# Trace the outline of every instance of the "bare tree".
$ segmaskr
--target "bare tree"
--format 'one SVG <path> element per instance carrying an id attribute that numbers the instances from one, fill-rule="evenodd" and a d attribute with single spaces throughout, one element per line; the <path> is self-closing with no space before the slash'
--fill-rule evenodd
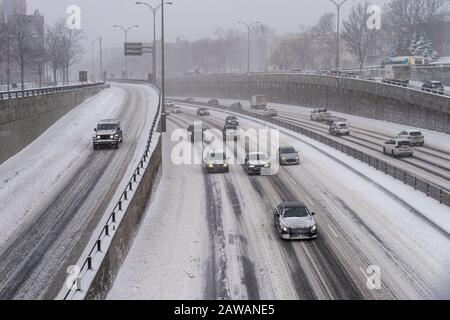
<path id="1" fill-rule="evenodd" d="M 46 49 L 48 64 L 52 69 L 54 82 L 57 82 L 57 76 L 58 70 L 61 74 L 61 78 L 64 83 L 68 83 L 69 79 L 69 70 L 71 66 L 80 61 L 85 51 L 81 43 L 83 36 L 82 30 L 73 30 L 66 27 L 64 19 L 60 19 L 52 26 L 46 26 Z"/>
<path id="2" fill-rule="evenodd" d="M 11 30 L 11 52 L 15 61 L 18 65 L 20 69 L 20 78 L 22 90 L 24 89 L 25 68 L 26 64 L 30 59 L 33 53 L 32 42 L 30 31 L 30 21 L 28 17 L 23 15 L 19 15 L 11 18 L 9 22 Z"/>
<path id="3" fill-rule="evenodd" d="M 281 40 L 277 46 L 273 53 L 272 61 L 282 70 L 287 70 L 291 69 L 294 65 L 295 61 L 296 61 L 298 52 L 297 53 L 298 46 L 296 36 L 290 35 Z"/>
<path id="4" fill-rule="evenodd" d="M 343 29 L 342 38 L 349 48 L 351 52 L 355 55 L 358 60 L 360 70 L 364 65 L 369 51 L 374 49 L 377 34 L 377 30 L 372 30 L 367 27 L 367 21 L 369 17 L 367 11 L 368 3 L 360 4 L 360 3 L 353 7 L 348 20 L 343 22 Z"/>

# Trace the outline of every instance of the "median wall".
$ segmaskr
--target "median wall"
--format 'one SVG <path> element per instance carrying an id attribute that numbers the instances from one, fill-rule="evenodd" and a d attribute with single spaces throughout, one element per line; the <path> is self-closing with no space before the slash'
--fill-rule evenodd
<path id="1" fill-rule="evenodd" d="M 91 86 L 64 91 L 31 96 L 0 100 L 0 164 L 8 159 L 24 148 L 38 137 L 63 116 L 90 97 L 95 95 L 106 87 L 103 85 Z"/>
<path id="2" fill-rule="evenodd" d="M 375 119 L 389 121 L 416 127 L 450 133 L 450 98 L 410 89 L 376 82 L 332 77 L 328 76 L 291 74 L 254 74 L 250 75 L 217 75 L 190 77 L 171 78 L 167 80 L 167 94 L 171 96 L 192 96 L 250 100 L 251 95 L 258 94 L 266 94 L 271 102 L 317 108 L 326 108 L 330 110 Z"/>

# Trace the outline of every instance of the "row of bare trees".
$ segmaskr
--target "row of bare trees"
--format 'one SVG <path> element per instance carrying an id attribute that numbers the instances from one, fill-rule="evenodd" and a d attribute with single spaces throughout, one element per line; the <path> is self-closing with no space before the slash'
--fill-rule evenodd
<path id="1" fill-rule="evenodd" d="M 449 35 L 449 0 L 390 0 L 383 6 L 381 29 L 369 29 L 367 23 L 371 15 L 368 11 L 368 2 L 359 2 L 353 6 L 347 18 L 342 21 L 341 41 L 342 63 L 343 67 L 358 68 L 371 64 L 378 65 L 390 57 L 404 55 L 422 55 L 431 60 L 437 56 L 435 48 Z M 271 68 L 286 70 L 299 69 L 332 69 L 335 65 L 337 47 L 336 17 L 334 13 L 325 13 L 314 26 L 303 27 L 297 32 L 277 37 L 274 31 L 264 25 L 252 28 L 252 71 L 262 71 Z M 181 39 L 171 46 L 169 53 L 169 66 L 171 73 L 180 73 L 197 69 L 205 73 L 217 73 L 242 71 L 246 69 L 247 33 L 241 30 L 218 30 L 214 37 L 191 42 Z"/>
<path id="2" fill-rule="evenodd" d="M 46 66 L 52 71 L 53 77 L 52 82 L 57 83 L 58 79 L 65 83 L 69 83 L 69 68 L 74 64 L 78 62 L 84 52 L 81 42 L 83 35 L 82 31 L 78 30 L 73 30 L 66 28 L 64 19 L 58 20 L 53 26 L 47 25 L 43 35 L 42 31 L 36 30 L 36 24 L 33 24 L 33 16 L 16 15 L 18 16 L 11 16 L 8 21 L 0 24 L 0 63 L 6 66 L 2 69 L 6 70 L 8 81 L 13 82 L 11 74 L 8 70 L 18 69 L 20 72 L 20 79 L 21 87 L 24 88 L 24 82 L 34 74 L 39 76 L 39 85 L 41 85 L 44 72 Z M 46 82 L 51 82 L 48 78 Z"/>
<path id="3" fill-rule="evenodd" d="M 46 61 L 53 73 L 53 82 L 57 83 L 57 79 L 58 72 L 63 83 L 69 83 L 69 68 L 80 61 L 85 51 L 84 47 L 80 44 L 83 37 L 82 31 L 80 30 L 66 28 L 65 21 L 66 20 L 62 19 L 56 22 L 53 26 L 46 26 L 45 47 Z"/>

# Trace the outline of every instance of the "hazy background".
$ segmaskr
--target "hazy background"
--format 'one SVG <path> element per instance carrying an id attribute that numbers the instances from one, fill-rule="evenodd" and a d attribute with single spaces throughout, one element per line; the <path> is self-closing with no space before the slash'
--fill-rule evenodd
<path id="1" fill-rule="evenodd" d="M 298 32 L 301 26 L 310 26 L 317 22 L 322 14 L 328 12 L 336 12 L 335 6 L 328 0 L 173 0 L 174 5 L 166 7 L 166 41 L 171 42 L 181 37 L 191 40 L 212 36 L 216 28 L 244 28 L 237 24 L 237 20 L 250 21 L 259 21 L 274 29 L 277 33 Z M 120 30 L 112 28 L 113 24 L 126 25 L 139 24 L 139 29 L 130 31 L 129 41 L 150 41 L 152 37 L 152 17 L 150 9 L 135 4 L 136 0 L 28 0 L 28 11 L 32 12 L 37 9 L 44 15 L 47 23 L 53 23 L 57 18 L 65 16 L 66 8 L 72 4 L 80 6 L 82 13 L 82 27 L 86 35 L 86 42 L 103 35 L 105 48 L 118 47 L 122 45 L 123 34 Z M 342 10 L 344 18 L 356 0 L 349 0 Z M 384 4 L 386 0 L 373 0 L 368 3 L 380 5 Z M 160 1 L 147 1 L 153 5 L 158 5 Z"/>

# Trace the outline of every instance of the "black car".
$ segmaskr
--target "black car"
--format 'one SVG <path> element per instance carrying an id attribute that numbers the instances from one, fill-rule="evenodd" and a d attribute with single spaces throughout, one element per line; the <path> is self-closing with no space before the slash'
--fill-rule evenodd
<path id="1" fill-rule="evenodd" d="M 207 110 L 209 109 L 203 108 L 199 108 L 197 111 L 197 116 L 209 116 L 210 114 L 211 113 Z"/>
<path id="2" fill-rule="evenodd" d="M 444 94 L 445 89 L 441 81 L 427 81 L 422 85 L 421 90 L 423 91 L 440 94 Z"/>
<path id="3" fill-rule="evenodd" d="M 191 143 L 203 141 L 204 137 L 204 133 L 206 130 L 207 129 L 198 124 L 193 124 L 188 127 L 187 130 L 190 136 Z"/>
<path id="4" fill-rule="evenodd" d="M 208 105 L 214 106 L 218 106 L 219 105 L 219 101 L 216 99 L 212 99 L 208 101 Z"/>
<path id="5" fill-rule="evenodd" d="M 225 120 L 225 125 L 238 126 L 239 126 L 239 121 L 237 117 L 235 116 L 227 116 Z"/>

